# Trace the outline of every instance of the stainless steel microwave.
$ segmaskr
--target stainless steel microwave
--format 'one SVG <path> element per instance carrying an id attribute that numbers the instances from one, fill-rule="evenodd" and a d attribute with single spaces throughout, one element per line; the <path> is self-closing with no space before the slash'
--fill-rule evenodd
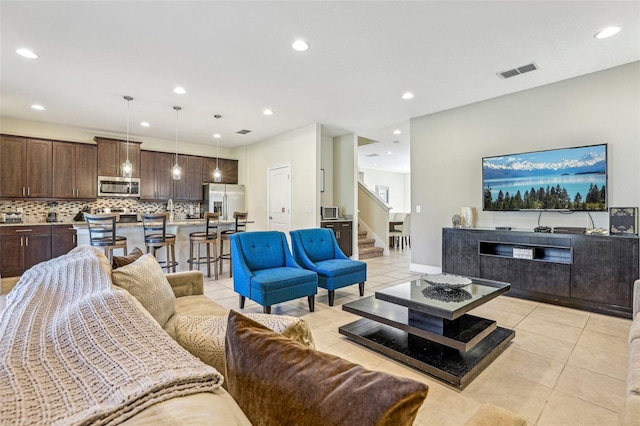
<path id="1" fill-rule="evenodd" d="M 109 177 L 105 176 L 98 176 L 98 197 L 140 197 L 140 178 Z"/>

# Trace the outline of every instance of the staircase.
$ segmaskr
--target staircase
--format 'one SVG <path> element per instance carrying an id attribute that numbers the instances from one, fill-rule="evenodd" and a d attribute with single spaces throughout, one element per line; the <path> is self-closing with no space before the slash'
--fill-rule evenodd
<path id="1" fill-rule="evenodd" d="M 370 258 L 383 256 L 384 249 L 381 247 L 374 247 L 375 239 L 367 237 L 367 231 L 358 229 L 358 238 L 359 258 L 360 260 Z"/>

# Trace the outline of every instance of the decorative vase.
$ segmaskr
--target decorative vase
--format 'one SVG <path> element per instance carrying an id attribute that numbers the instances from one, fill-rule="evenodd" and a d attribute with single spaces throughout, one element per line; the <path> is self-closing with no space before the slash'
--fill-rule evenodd
<path id="1" fill-rule="evenodd" d="M 452 217 L 452 220 L 453 228 L 460 228 L 461 226 L 461 219 L 460 215 L 456 214 L 455 213 Z"/>
<path id="2" fill-rule="evenodd" d="M 473 225 L 473 211 L 471 207 L 462 207 L 460 211 L 461 223 L 462 227 L 465 228 L 471 228 Z"/>

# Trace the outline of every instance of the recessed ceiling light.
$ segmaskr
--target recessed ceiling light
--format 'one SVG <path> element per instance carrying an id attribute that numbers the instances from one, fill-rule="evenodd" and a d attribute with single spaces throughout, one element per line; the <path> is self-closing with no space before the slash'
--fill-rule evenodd
<path id="1" fill-rule="evenodd" d="M 178 86 L 173 89 L 173 91 L 174 93 L 179 94 L 185 94 L 186 92 L 186 91 L 183 87 L 179 86 Z"/>
<path id="2" fill-rule="evenodd" d="M 214 132 L 213 137 L 217 139 L 221 138 L 221 135 L 219 133 L 215 133 Z"/>
<path id="3" fill-rule="evenodd" d="M 265 109 L 263 112 L 264 115 L 270 116 L 274 115 L 274 111 L 270 109 Z"/>
<path id="4" fill-rule="evenodd" d="M 401 130 L 398 129 L 393 132 L 394 135 L 398 135 L 402 133 Z"/>
<path id="5" fill-rule="evenodd" d="M 599 39 L 604 39 L 612 36 L 620 32 L 621 28 L 616 26 L 612 26 L 603 29 L 594 34 L 594 38 Z"/>
<path id="6" fill-rule="evenodd" d="M 292 44 L 292 48 L 295 50 L 300 52 L 305 51 L 309 49 L 309 45 L 306 41 L 299 39 Z"/>
<path id="7" fill-rule="evenodd" d="M 33 104 L 35 105 L 31 105 L 31 107 L 32 109 L 41 111 L 45 110 L 45 107 L 41 105 L 37 104 Z"/>
<path id="8" fill-rule="evenodd" d="M 393 153 L 391 151 L 387 151 L 387 155 L 391 155 Z"/>
<path id="9" fill-rule="evenodd" d="M 409 92 L 407 92 L 402 95 L 402 99 L 409 100 L 407 99 L 412 99 L 414 97 L 413 93 Z"/>
<path id="10" fill-rule="evenodd" d="M 16 48 L 16 53 L 26 58 L 33 59 L 39 58 L 38 57 L 38 55 L 36 53 L 29 49 L 23 48 L 18 48 L 17 50 Z"/>
<path id="11" fill-rule="evenodd" d="M 150 123 L 146 122 L 142 122 L 141 121 L 140 126 L 145 127 L 150 127 Z"/>

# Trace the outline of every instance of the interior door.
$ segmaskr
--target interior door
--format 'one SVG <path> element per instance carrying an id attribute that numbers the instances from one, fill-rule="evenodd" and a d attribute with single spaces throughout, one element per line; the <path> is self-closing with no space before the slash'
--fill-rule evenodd
<path id="1" fill-rule="evenodd" d="M 268 229 L 284 232 L 287 236 L 290 229 L 290 214 L 291 192 L 291 185 L 290 166 L 284 166 L 268 170 Z"/>

